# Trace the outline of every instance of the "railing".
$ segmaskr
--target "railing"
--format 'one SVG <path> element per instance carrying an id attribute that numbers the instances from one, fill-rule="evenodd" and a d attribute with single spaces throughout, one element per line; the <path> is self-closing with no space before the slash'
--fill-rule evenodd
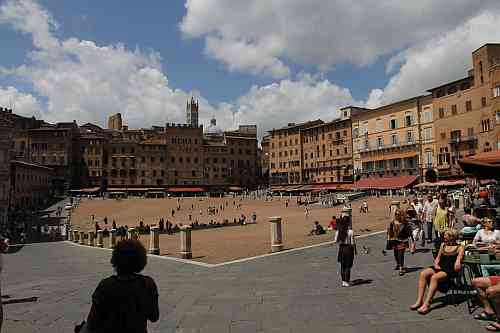
<path id="1" fill-rule="evenodd" d="M 402 148 L 404 147 L 416 145 L 416 141 L 409 141 L 411 142 L 398 143 L 382 145 L 378 145 L 375 147 L 365 146 L 360 149 L 361 152 L 368 152 L 382 150 L 396 148 Z"/>
<path id="2" fill-rule="evenodd" d="M 472 142 L 477 141 L 477 136 L 473 135 L 469 136 L 463 137 L 459 137 L 451 138 L 449 143 L 452 144 L 457 144 L 461 143 Z"/>

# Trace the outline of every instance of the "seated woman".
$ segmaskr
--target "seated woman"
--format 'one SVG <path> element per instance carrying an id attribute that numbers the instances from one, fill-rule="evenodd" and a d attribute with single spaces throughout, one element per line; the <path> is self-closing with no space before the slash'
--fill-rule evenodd
<path id="1" fill-rule="evenodd" d="M 489 244 L 495 242 L 499 242 L 500 240 L 500 231 L 498 230 L 494 230 L 494 225 L 493 220 L 489 218 L 485 218 L 483 222 L 483 229 L 479 230 L 476 235 L 473 241 L 474 244 L 479 243 L 485 243 Z"/>
<path id="2" fill-rule="evenodd" d="M 419 274 L 417 299 L 416 303 L 411 306 L 411 310 L 417 310 L 421 314 L 427 314 L 431 309 L 430 307 L 436 291 L 447 292 L 449 289 L 451 279 L 457 276 L 461 269 L 461 265 L 464 254 L 464 248 L 456 243 L 459 235 L 458 231 L 454 229 L 449 229 L 444 232 L 444 243 L 442 243 L 439 251 L 434 262 L 434 266 L 428 268 L 424 270 Z M 424 298 L 425 290 L 428 285 L 429 288 L 427 298 L 424 303 Z"/>

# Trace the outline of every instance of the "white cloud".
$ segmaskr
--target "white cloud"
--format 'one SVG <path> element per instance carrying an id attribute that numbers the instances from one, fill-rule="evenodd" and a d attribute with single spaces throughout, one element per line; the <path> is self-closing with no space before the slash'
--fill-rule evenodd
<path id="1" fill-rule="evenodd" d="M 439 33 L 453 29 L 485 9 L 498 8 L 498 0 L 451 0 L 447 1 L 423 0 L 417 2 L 386 0 L 331 1 L 317 0 L 277 0 L 271 1 L 249 0 L 245 1 L 223 0 L 186 0 L 187 13 L 179 26 L 184 35 L 190 38 L 205 38 L 206 53 L 226 65 L 229 69 L 267 75 L 271 77 L 283 77 L 289 75 L 290 70 L 284 60 L 302 64 L 312 64 L 322 71 L 327 71 L 337 63 L 347 62 L 359 65 L 370 64 L 379 57 L 418 43 L 435 36 Z"/>
<path id="2" fill-rule="evenodd" d="M 421 94 L 425 94 L 426 90 L 434 87 L 466 76 L 468 69 L 472 68 L 471 52 L 486 43 L 500 42 L 500 30 L 498 26 L 500 11 L 490 11 L 481 13 L 465 22 L 460 26 L 451 31 L 402 51 L 389 61 L 388 65 L 389 69 L 393 69 L 400 64 L 399 70 L 392 76 L 385 89 L 374 89 L 370 94 L 367 105 L 376 106 Z"/>
<path id="3" fill-rule="evenodd" d="M 36 98 L 30 94 L 19 92 L 16 88 L 11 86 L 5 87 L 0 87 L 0 106 L 10 108 L 17 111 L 15 113 L 30 117 L 34 115 L 37 117 L 40 117 L 42 108 Z"/>

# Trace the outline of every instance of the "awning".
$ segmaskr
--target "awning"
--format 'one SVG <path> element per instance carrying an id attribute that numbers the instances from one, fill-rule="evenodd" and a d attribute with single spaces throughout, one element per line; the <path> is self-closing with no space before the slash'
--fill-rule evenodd
<path id="1" fill-rule="evenodd" d="M 229 189 L 230 191 L 237 192 L 242 191 L 242 188 L 240 187 L 234 186 L 230 186 Z"/>
<path id="2" fill-rule="evenodd" d="M 473 175 L 480 178 L 487 178 L 500 179 L 500 151 L 494 151 L 492 152 L 487 152 L 478 154 L 459 160 L 458 163 L 462 169 L 465 173 Z"/>
<path id="3" fill-rule="evenodd" d="M 174 193 L 187 192 L 191 193 L 198 192 L 202 192 L 206 191 L 202 188 L 200 187 L 182 188 L 176 187 L 172 187 L 168 189 L 168 192 Z"/>
<path id="4" fill-rule="evenodd" d="M 399 189 L 407 187 L 411 185 L 418 180 L 418 176 L 399 176 L 395 177 L 388 177 L 366 178 L 362 179 L 355 183 L 354 188 L 361 189 Z"/>

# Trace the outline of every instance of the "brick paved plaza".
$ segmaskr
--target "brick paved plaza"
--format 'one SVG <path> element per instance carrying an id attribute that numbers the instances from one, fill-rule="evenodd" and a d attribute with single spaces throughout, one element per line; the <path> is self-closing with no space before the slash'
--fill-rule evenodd
<path id="1" fill-rule="evenodd" d="M 150 332 L 166 333 L 181 332 L 380 332 L 481 332 L 483 327 L 468 314 L 464 303 L 457 306 L 450 305 L 434 310 L 425 317 L 408 310 L 415 298 L 417 271 L 413 271 L 402 277 L 393 268 L 393 255 L 383 256 L 380 251 L 384 244 L 382 235 L 358 240 L 359 247 L 370 247 L 370 253 L 361 255 L 356 259 L 352 278 L 370 280 L 372 282 L 348 288 L 341 288 L 336 257 L 336 247 L 328 245 L 258 259 L 245 262 L 209 268 L 150 256 L 146 272 L 156 280 L 160 294 L 160 322 L 149 326 Z M 26 333 L 37 332 L 45 333 L 72 332 L 73 325 L 85 317 L 90 307 L 90 297 L 99 280 L 112 273 L 109 251 L 62 242 L 58 243 L 29 245 L 12 254 L 4 255 L 5 263 L 2 275 L 2 291 L 12 299 L 39 297 L 36 301 L 4 305 L 5 319 L 4 332 Z M 431 256 L 428 252 L 408 256 L 408 267 L 417 269 L 431 264 Z M 438 293 L 436 303 L 443 298 Z"/>
<path id="2" fill-rule="evenodd" d="M 340 216 L 341 206 L 326 208 L 316 205 L 309 205 L 310 213 L 306 219 L 304 206 L 297 206 L 295 197 L 289 198 L 289 208 L 285 207 L 285 198 L 274 197 L 272 202 L 234 198 L 205 198 L 182 198 L 180 211 L 176 211 L 175 216 L 171 218 L 171 209 L 177 206 L 177 198 L 160 199 L 90 200 L 83 200 L 72 215 L 71 223 L 74 228 L 89 231 L 94 230 L 94 224 L 90 221 L 93 213 L 101 227 L 111 229 L 111 224 L 114 219 L 118 226 L 124 225 L 133 226 L 138 225 L 141 219 L 147 224 L 157 224 L 161 216 L 175 224 L 190 224 L 188 214 L 192 214 L 192 222 L 197 218 L 200 223 L 207 223 L 211 220 L 222 222 L 223 218 L 232 221 L 244 214 L 248 221 L 255 210 L 258 224 L 192 231 L 194 259 L 202 262 L 215 263 L 264 254 L 270 252 L 270 232 L 268 217 L 277 215 L 283 218 L 284 243 L 286 248 L 294 248 L 331 241 L 333 236 L 332 232 L 319 236 L 306 236 L 312 228 L 313 221 L 318 220 L 325 228 L 333 215 Z M 388 206 L 391 200 L 401 198 L 366 198 L 370 210 L 369 214 L 359 214 L 360 201 L 353 202 L 354 230 L 358 235 L 383 230 L 387 225 Z M 160 238 L 161 255 L 178 256 L 180 244 L 179 234 L 170 235 L 162 234 Z M 220 207 L 222 204 L 225 208 L 218 215 L 207 216 L 207 206 Z M 149 235 L 142 235 L 141 239 L 148 247 Z M 102 221 L 106 215 L 108 219 L 107 227 Z M 233 207 L 233 203 L 242 204 L 242 208 Z"/>

